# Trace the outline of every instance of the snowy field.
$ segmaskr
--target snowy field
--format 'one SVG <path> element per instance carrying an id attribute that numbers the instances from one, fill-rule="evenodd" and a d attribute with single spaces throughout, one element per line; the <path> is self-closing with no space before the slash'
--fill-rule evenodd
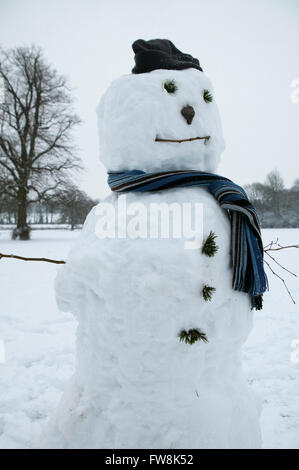
<path id="1" fill-rule="evenodd" d="M 55 302 L 53 283 L 57 269 L 57 265 L 1 259 L 0 266 L 0 338 L 5 344 L 6 362 L 0 365 L 0 448 L 33 448 L 48 417 L 56 407 L 66 382 L 73 372 L 76 323 L 70 314 L 58 312 Z M 298 339 L 298 359 L 299 355 L 299 281 L 286 272 L 282 273 L 298 304 L 293 305 L 281 282 L 269 274 L 271 292 L 265 295 L 263 312 L 255 312 L 255 325 L 244 349 L 244 368 L 248 381 L 259 396 L 263 406 L 261 420 L 264 448 L 299 448 L 299 364 L 291 360 L 291 341 Z M 8 231 L 0 231 L 0 252 L 31 256 L 64 259 L 69 249 L 79 235 L 80 231 L 46 230 L 33 230 L 31 242 L 10 241 Z M 299 229 L 266 229 L 264 233 L 264 244 L 279 237 L 280 244 L 299 244 Z M 299 250 L 292 249 L 279 252 L 276 258 L 289 269 L 299 274 Z"/>

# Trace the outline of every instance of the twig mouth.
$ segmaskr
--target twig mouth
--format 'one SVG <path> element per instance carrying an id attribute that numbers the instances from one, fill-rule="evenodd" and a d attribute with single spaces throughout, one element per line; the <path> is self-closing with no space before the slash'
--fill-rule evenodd
<path id="1" fill-rule="evenodd" d="M 156 137 L 155 141 L 158 142 L 172 142 L 177 143 L 188 142 L 198 140 L 204 140 L 206 145 L 210 138 L 210 136 L 204 136 L 202 137 L 196 137 L 184 139 L 164 139 L 157 137 Z"/>

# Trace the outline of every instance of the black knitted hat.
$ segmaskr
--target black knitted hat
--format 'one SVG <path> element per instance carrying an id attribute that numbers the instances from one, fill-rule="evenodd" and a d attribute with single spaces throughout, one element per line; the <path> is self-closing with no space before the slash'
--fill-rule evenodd
<path id="1" fill-rule="evenodd" d="M 190 55 L 182 52 L 177 49 L 172 42 L 166 39 L 155 39 L 147 41 L 138 38 L 132 45 L 133 50 L 135 54 L 135 66 L 132 70 L 132 73 L 136 74 L 150 72 L 157 69 L 180 70 L 190 68 L 195 68 L 200 71 L 203 71 L 198 60 Z"/>

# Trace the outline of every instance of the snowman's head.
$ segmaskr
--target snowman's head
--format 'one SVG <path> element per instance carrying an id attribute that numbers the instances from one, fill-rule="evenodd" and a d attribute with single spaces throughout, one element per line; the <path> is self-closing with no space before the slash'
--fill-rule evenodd
<path id="1" fill-rule="evenodd" d="M 189 169 L 215 172 L 221 153 L 224 149 L 224 144 L 220 119 L 211 82 L 203 72 L 194 68 L 188 68 L 181 70 L 167 70 L 160 69 L 145 73 L 133 74 L 123 76 L 113 82 L 102 98 L 97 109 L 100 141 L 100 157 L 108 171 L 120 171 L 136 169 L 151 172 L 162 170 L 170 170 Z"/>

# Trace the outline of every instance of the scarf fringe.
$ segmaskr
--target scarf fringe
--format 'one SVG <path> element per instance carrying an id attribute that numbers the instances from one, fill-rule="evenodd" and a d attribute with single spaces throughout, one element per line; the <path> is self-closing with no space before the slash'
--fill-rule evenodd
<path id="1" fill-rule="evenodd" d="M 262 310 L 263 306 L 263 296 L 261 293 L 260 295 L 254 296 L 251 297 L 251 309 L 260 310 Z"/>

